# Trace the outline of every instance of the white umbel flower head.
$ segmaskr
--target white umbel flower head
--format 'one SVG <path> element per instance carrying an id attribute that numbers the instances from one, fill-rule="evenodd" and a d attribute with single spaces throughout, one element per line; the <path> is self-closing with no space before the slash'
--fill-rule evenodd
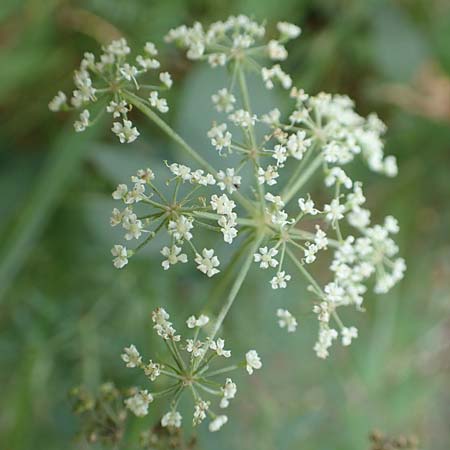
<path id="1" fill-rule="evenodd" d="M 161 420 L 161 426 L 164 427 L 169 427 L 180 428 L 181 426 L 182 418 L 181 414 L 177 411 L 170 411 L 164 415 Z"/>

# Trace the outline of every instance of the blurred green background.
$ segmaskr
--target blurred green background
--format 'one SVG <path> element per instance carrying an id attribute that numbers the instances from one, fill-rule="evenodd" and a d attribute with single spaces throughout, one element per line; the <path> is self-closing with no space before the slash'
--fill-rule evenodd
<path id="1" fill-rule="evenodd" d="M 276 450 L 368 450 L 368 432 L 376 427 L 389 435 L 416 434 L 423 449 L 446 450 L 450 449 L 450 302 L 450 3 L 446 0 L 234 0 L 0 0 L 0 191 L 3 197 L 0 206 L 0 444 L 1 450 L 85 448 L 74 438 L 80 423 L 71 412 L 67 392 L 78 383 L 94 388 L 105 380 L 113 380 L 121 387 L 144 382 L 137 374 L 124 368 L 120 358 L 121 349 L 133 341 L 150 358 L 153 342 L 149 313 L 155 306 L 166 305 L 180 329 L 184 318 L 204 305 L 212 284 L 186 266 L 162 275 L 157 246 L 153 246 L 122 271 L 113 269 L 109 249 L 118 236 L 108 227 L 112 187 L 139 167 L 158 166 L 163 158 L 177 158 L 177 151 L 151 126 L 140 122 L 143 137 L 131 146 L 119 146 L 106 125 L 75 136 L 71 116 L 50 114 L 46 105 L 57 90 L 71 88 L 71 74 L 85 50 L 96 52 L 99 44 L 123 34 L 135 45 L 151 40 L 161 45 L 164 33 L 171 27 L 197 20 L 208 21 L 226 18 L 229 14 L 246 13 L 273 26 L 277 20 L 288 20 L 303 27 L 303 36 L 289 47 L 291 57 L 287 65 L 298 86 L 313 94 L 321 90 L 348 94 L 355 99 L 361 114 L 376 110 L 389 127 L 385 149 L 399 158 L 400 174 L 394 181 L 361 172 L 375 220 L 390 212 L 401 220 L 400 247 L 409 267 L 405 280 L 390 295 L 366 297 L 367 314 L 348 313 L 346 319 L 360 328 L 360 338 L 349 349 L 336 347 L 326 362 L 317 359 L 311 350 L 317 329 L 308 295 L 300 282 L 276 295 L 265 288 L 267 280 L 251 274 L 223 330 L 235 354 L 255 346 L 262 355 L 265 369 L 252 378 L 239 378 L 238 396 L 229 411 L 230 421 L 220 434 L 209 434 L 204 426 L 199 428 L 199 449 Z M 162 64 L 175 74 L 176 88 L 172 93 L 170 121 L 191 144 L 202 143 L 211 121 L 202 119 L 210 95 L 221 83 L 202 68 L 194 68 L 163 44 Z M 299 316 L 300 327 L 293 337 L 274 325 L 274 310 L 283 305 Z M 131 436 L 142 426 L 155 424 L 167 405 L 154 403 L 150 417 L 132 422 Z"/>

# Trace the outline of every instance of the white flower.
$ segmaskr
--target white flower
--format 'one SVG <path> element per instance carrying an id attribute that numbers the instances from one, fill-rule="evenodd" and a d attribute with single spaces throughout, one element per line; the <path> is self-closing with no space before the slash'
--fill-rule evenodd
<path id="1" fill-rule="evenodd" d="M 224 340 L 220 338 L 219 338 L 215 341 L 211 341 L 209 345 L 209 348 L 214 351 L 215 351 L 218 356 L 225 356 L 223 357 L 228 358 L 232 355 L 230 350 L 224 350 Z"/>
<path id="2" fill-rule="evenodd" d="M 254 261 L 260 264 L 260 268 L 266 269 L 270 267 L 275 267 L 278 265 L 278 261 L 274 257 L 278 254 L 278 250 L 275 248 L 270 248 L 269 250 L 267 246 L 259 248 L 259 253 L 254 253 Z"/>
<path id="3" fill-rule="evenodd" d="M 180 177 L 183 181 L 190 181 L 192 178 L 192 174 L 191 170 L 192 169 L 187 166 L 175 163 L 169 165 L 169 169 L 176 177 Z"/>
<path id="4" fill-rule="evenodd" d="M 338 303 L 343 301 L 343 297 L 345 293 L 344 289 L 336 283 L 334 282 L 330 282 L 332 283 L 328 283 L 324 288 L 324 291 L 326 295 L 326 299 L 331 303 Z"/>
<path id="5" fill-rule="evenodd" d="M 253 371 L 261 368 L 262 367 L 262 363 L 260 358 L 255 350 L 249 350 L 246 354 L 246 369 L 249 374 L 253 374 Z"/>
<path id="6" fill-rule="evenodd" d="M 143 56 L 139 55 L 136 58 L 136 62 L 146 71 L 153 69 L 157 69 L 161 66 L 158 60 L 151 58 L 144 58 Z"/>
<path id="7" fill-rule="evenodd" d="M 158 376 L 160 376 L 161 372 L 161 368 L 160 364 L 156 363 L 154 363 L 151 359 L 144 367 L 144 372 L 146 376 L 151 380 L 149 381 L 155 381 Z"/>
<path id="8" fill-rule="evenodd" d="M 398 233 L 400 229 L 398 223 L 398 221 L 392 216 L 386 216 L 384 222 L 384 227 L 389 233 L 396 234 Z"/>
<path id="9" fill-rule="evenodd" d="M 307 139 L 305 131 L 301 130 L 296 133 L 289 136 L 286 146 L 291 156 L 298 160 L 302 159 L 305 153 L 312 143 L 312 139 Z"/>
<path id="10" fill-rule="evenodd" d="M 207 134 L 211 141 L 211 144 L 220 152 L 225 148 L 230 149 L 232 137 L 231 133 L 227 131 L 227 126 L 225 123 L 219 125 L 213 126 Z"/>
<path id="11" fill-rule="evenodd" d="M 285 273 L 285 271 L 280 271 L 282 272 L 279 272 L 272 278 L 270 282 L 272 289 L 285 288 L 287 287 L 287 281 L 291 280 L 291 275 Z"/>
<path id="12" fill-rule="evenodd" d="M 235 227 L 236 223 L 236 217 L 237 217 L 235 213 L 230 213 L 229 215 L 225 215 L 221 216 L 218 220 L 218 224 L 222 233 L 223 233 L 224 241 L 231 244 L 238 233 L 238 231 Z"/>
<path id="13" fill-rule="evenodd" d="M 145 184 L 150 182 L 150 181 L 154 180 L 155 176 L 153 171 L 149 168 L 145 169 L 139 169 L 136 174 L 131 177 L 132 182 L 137 183 L 141 183 Z"/>
<path id="14" fill-rule="evenodd" d="M 268 201 L 274 204 L 276 208 L 280 209 L 284 207 L 285 205 L 285 204 L 282 199 L 281 196 L 276 196 L 268 192 L 269 193 L 266 193 L 264 198 Z"/>
<path id="15" fill-rule="evenodd" d="M 261 167 L 258 168 L 258 184 L 262 184 L 266 183 L 267 185 L 271 186 L 277 183 L 276 180 L 279 176 L 277 169 L 273 166 L 269 164 L 265 170 Z"/>
<path id="16" fill-rule="evenodd" d="M 142 417 L 148 414 L 148 408 L 149 404 L 153 401 L 153 396 L 146 390 L 141 390 L 133 396 L 125 400 L 125 404 L 127 408 L 131 410 L 137 417 Z"/>
<path id="17" fill-rule="evenodd" d="M 318 249 L 323 249 L 327 247 L 328 243 L 328 239 L 325 232 L 324 231 L 320 229 L 319 225 L 316 225 L 316 231 L 314 241 Z"/>
<path id="18" fill-rule="evenodd" d="M 330 204 L 326 204 L 324 207 L 324 211 L 326 214 L 326 219 L 331 222 L 335 222 L 343 218 L 344 216 L 345 209 L 345 205 L 340 204 L 338 199 L 336 198 L 332 200 Z"/>
<path id="19" fill-rule="evenodd" d="M 298 326 L 297 321 L 293 315 L 287 310 L 283 309 L 278 309 L 277 312 L 277 316 L 279 319 L 278 323 L 281 328 L 286 328 L 288 332 L 293 332 L 296 330 L 297 324 Z"/>
<path id="20" fill-rule="evenodd" d="M 166 87 L 170 89 L 173 84 L 173 81 L 171 77 L 170 73 L 166 72 L 161 72 L 163 73 L 160 73 L 159 77 L 161 81 Z M 161 112 L 163 112 L 162 110 Z"/>
<path id="21" fill-rule="evenodd" d="M 121 356 L 122 360 L 126 363 L 126 367 L 131 368 L 135 368 L 140 366 L 142 362 L 142 358 L 136 347 L 133 344 L 129 346 L 131 347 L 126 347 L 124 348 L 124 352 Z"/>
<path id="22" fill-rule="evenodd" d="M 219 272 L 219 270 L 215 268 L 218 267 L 220 263 L 217 257 L 218 256 L 214 256 L 214 249 L 202 249 L 202 255 L 197 254 L 194 261 L 198 264 L 197 269 L 204 273 L 209 277 L 211 277 Z"/>
<path id="23" fill-rule="evenodd" d="M 298 204 L 300 208 L 300 209 L 304 214 L 315 215 L 319 212 L 315 207 L 313 200 L 309 198 L 305 200 L 304 198 L 299 198 L 298 200 Z"/>
<path id="24" fill-rule="evenodd" d="M 221 170 L 217 173 L 217 179 L 219 180 L 217 184 L 222 191 L 226 189 L 230 194 L 237 190 L 240 186 L 241 182 L 241 176 L 235 175 L 235 168 L 227 168 L 225 172 Z"/>
<path id="25" fill-rule="evenodd" d="M 135 214 L 128 214 L 123 220 L 123 228 L 128 231 L 125 235 L 125 239 L 128 240 L 135 239 L 139 239 L 142 234 L 142 221 L 138 219 Z"/>
<path id="26" fill-rule="evenodd" d="M 195 405 L 193 417 L 193 424 L 194 426 L 200 424 L 206 417 L 206 413 L 209 408 L 210 402 L 202 401 L 204 400 L 199 400 Z"/>
<path id="27" fill-rule="evenodd" d="M 55 112 L 60 111 L 67 103 L 67 96 L 61 91 L 59 91 L 55 97 L 49 102 L 48 106 L 50 111 Z"/>
<path id="28" fill-rule="evenodd" d="M 301 28 L 293 24 L 286 22 L 278 22 L 277 24 L 277 28 L 283 37 L 290 39 L 294 39 L 298 37 L 301 33 Z"/>
<path id="29" fill-rule="evenodd" d="M 341 331 L 342 341 L 342 345 L 347 346 L 351 344 L 353 338 L 357 338 L 358 334 L 358 330 L 354 327 L 349 327 L 351 328 L 344 327 Z"/>
<path id="30" fill-rule="evenodd" d="M 211 198 L 210 202 L 212 209 L 221 215 L 230 215 L 235 207 L 235 202 L 229 199 L 226 194 L 222 194 L 220 197 L 214 194 Z"/>
<path id="31" fill-rule="evenodd" d="M 186 254 L 180 254 L 182 249 L 176 245 L 172 245 L 170 248 L 166 246 L 161 250 L 161 254 L 168 259 L 166 259 L 162 263 L 164 270 L 169 270 L 170 266 L 179 263 L 177 262 L 186 263 L 188 260 Z"/>
<path id="32" fill-rule="evenodd" d="M 107 112 L 112 114 L 114 118 L 118 118 L 122 115 L 124 115 L 130 110 L 127 104 L 124 100 L 122 100 L 118 102 L 113 101 L 112 100 L 106 108 Z"/>
<path id="33" fill-rule="evenodd" d="M 133 126 L 132 122 L 129 120 L 123 120 L 123 124 L 119 122 L 114 122 L 112 129 L 113 133 L 117 135 L 121 143 L 131 143 L 135 141 L 140 134 L 137 129 L 137 128 Z"/>
<path id="34" fill-rule="evenodd" d="M 161 420 L 161 426 L 164 427 L 171 427 L 180 428 L 181 426 L 182 417 L 180 413 L 176 411 L 170 411 L 163 416 Z"/>
<path id="35" fill-rule="evenodd" d="M 288 54 L 286 48 L 277 41 L 275 40 L 271 40 L 267 45 L 267 49 L 270 59 L 275 60 L 284 60 L 287 58 Z"/>
<path id="36" fill-rule="evenodd" d="M 208 323 L 209 323 L 209 317 L 205 315 L 201 314 L 198 318 L 198 319 L 193 315 L 188 318 L 186 322 L 188 328 L 193 328 L 198 327 L 200 328 L 204 326 Z"/>
<path id="37" fill-rule="evenodd" d="M 221 408 L 225 408 L 229 406 L 229 400 L 233 399 L 235 396 L 237 391 L 237 387 L 235 383 L 233 383 L 231 379 L 227 377 L 225 384 L 221 389 L 223 396 L 221 400 L 220 405 Z"/>
<path id="38" fill-rule="evenodd" d="M 234 107 L 233 106 L 236 101 L 236 97 L 225 88 L 218 90 L 218 92 L 212 95 L 212 101 L 215 106 L 217 111 L 222 112 L 228 113 L 232 111 Z"/>
<path id="39" fill-rule="evenodd" d="M 74 122 L 74 127 L 76 132 L 83 132 L 89 125 L 89 121 L 90 115 L 89 111 L 85 109 L 80 113 L 79 120 Z"/>
<path id="40" fill-rule="evenodd" d="M 383 170 L 386 175 L 390 177 L 395 177 L 398 173 L 398 169 L 396 159 L 394 156 L 388 156 L 384 159 L 383 166 Z"/>
<path id="41" fill-rule="evenodd" d="M 134 66 L 129 65 L 131 64 L 125 63 L 119 70 L 125 80 L 130 81 L 135 80 L 136 75 L 138 74 L 138 69 Z"/>
<path id="42" fill-rule="evenodd" d="M 152 91 L 149 97 L 149 101 L 152 107 L 154 107 L 159 111 L 162 113 L 167 113 L 169 110 L 166 99 L 164 98 L 159 98 L 159 95 L 157 91 Z"/>
<path id="43" fill-rule="evenodd" d="M 273 152 L 272 156 L 277 162 L 277 166 L 279 167 L 283 167 L 284 163 L 287 159 L 287 152 L 286 147 L 285 147 L 281 145 L 276 145 Z"/>
<path id="44" fill-rule="evenodd" d="M 214 432 L 218 431 L 221 427 L 227 423 L 228 419 L 229 418 L 225 415 L 218 415 L 209 425 L 209 431 Z"/>
<path id="45" fill-rule="evenodd" d="M 349 190 L 352 186 L 352 181 L 340 167 L 333 167 L 329 172 L 329 173 L 325 179 L 325 185 L 329 187 L 334 185 L 337 182 L 344 185 Z"/>
<path id="46" fill-rule="evenodd" d="M 128 253 L 127 248 L 121 245 L 114 245 L 112 249 L 111 248 L 111 253 L 114 257 L 113 262 L 114 266 L 119 269 L 123 268 L 128 262 Z"/>
<path id="47" fill-rule="evenodd" d="M 118 200 L 125 200 L 126 196 L 128 192 L 128 188 L 126 184 L 119 184 L 116 189 L 112 194 L 113 199 Z"/>
<path id="48" fill-rule="evenodd" d="M 306 248 L 304 250 L 304 257 L 303 259 L 306 264 L 310 264 L 314 262 L 316 259 L 316 255 L 319 249 L 318 248 L 316 244 L 305 243 Z"/>
<path id="49" fill-rule="evenodd" d="M 229 115 L 228 118 L 237 126 L 239 126 L 245 129 L 255 125 L 257 118 L 255 114 L 251 115 L 250 112 L 246 111 L 247 110 L 240 109 Z"/>
<path id="50" fill-rule="evenodd" d="M 182 215 L 175 220 L 170 220 L 168 224 L 168 231 L 177 241 L 181 241 L 186 240 L 188 241 L 192 239 L 192 234 L 190 231 L 193 227 L 193 219 Z"/>

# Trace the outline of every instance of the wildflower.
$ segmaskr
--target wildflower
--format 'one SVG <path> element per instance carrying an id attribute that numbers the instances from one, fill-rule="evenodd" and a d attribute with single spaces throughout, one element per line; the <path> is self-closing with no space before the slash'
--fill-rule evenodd
<path id="1" fill-rule="evenodd" d="M 85 130 L 89 125 L 89 121 L 90 115 L 89 111 L 85 109 L 81 113 L 78 121 L 75 121 L 74 126 L 76 132 L 80 132 L 85 131 Z"/>
<path id="2" fill-rule="evenodd" d="M 220 403 L 220 407 L 223 408 L 227 408 L 229 405 L 229 400 L 233 399 L 235 396 L 237 391 L 237 387 L 235 383 L 233 383 L 231 379 L 227 378 L 225 382 L 225 384 L 221 389 L 223 397 L 222 398 Z"/>
<path id="3" fill-rule="evenodd" d="M 262 184 L 266 183 L 267 185 L 271 186 L 277 183 L 276 180 L 277 179 L 279 175 L 276 169 L 276 168 L 271 165 L 268 165 L 265 170 L 261 167 L 258 168 L 258 184 Z"/>
<path id="4" fill-rule="evenodd" d="M 315 207 L 314 203 L 309 197 L 306 201 L 303 197 L 298 199 L 298 204 L 301 210 L 304 214 L 315 215 L 319 212 Z"/>
<path id="5" fill-rule="evenodd" d="M 152 107 L 154 107 L 159 111 L 162 113 L 166 113 L 170 110 L 169 109 L 166 99 L 163 98 L 159 98 L 159 95 L 157 91 L 152 91 L 150 94 L 149 101 Z"/>
<path id="6" fill-rule="evenodd" d="M 278 261 L 274 258 L 278 253 L 278 249 L 274 248 L 263 247 L 259 249 L 259 253 L 254 253 L 254 262 L 260 263 L 259 267 L 265 269 L 271 267 L 275 267 L 278 265 Z"/>
<path id="7" fill-rule="evenodd" d="M 140 134 L 137 129 L 137 128 L 133 126 L 132 121 L 123 119 L 123 123 L 118 122 L 114 122 L 112 129 L 113 133 L 117 135 L 121 143 L 131 143 L 135 141 Z"/>
<path id="8" fill-rule="evenodd" d="M 140 417 L 144 416 L 148 414 L 148 408 L 149 404 L 153 401 L 153 396 L 146 390 L 141 390 L 133 396 L 125 400 L 125 404 L 127 408 L 131 410 L 136 416 Z"/>
<path id="9" fill-rule="evenodd" d="M 209 317 L 206 317 L 208 316 L 201 314 L 198 318 L 198 319 L 194 316 L 193 315 L 189 317 L 186 323 L 188 327 L 189 328 L 202 327 L 208 324 L 209 322 Z"/>
<path id="10" fill-rule="evenodd" d="M 220 265 L 218 258 L 214 254 L 214 249 L 203 249 L 202 255 L 197 254 L 194 261 L 198 264 L 197 269 L 204 273 L 209 277 L 211 277 L 220 272 L 216 267 Z"/>
<path id="11" fill-rule="evenodd" d="M 209 429 L 211 432 L 215 432 L 221 429 L 223 425 L 225 425 L 227 422 L 228 421 L 228 417 L 224 415 L 219 415 L 221 416 L 217 416 L 209 425 Z"/>
<path id="12" fill-rule="evenodd" d="M 342 341 L 342 345 L 346 346 L 350 345 L 353 338 L 357 338 L 358 334 L 358 330 L 354 327 L 349 327 L 351 328 L 344 327 L 341 331 Z"/>
<path id="13" fill-rule="evenodd" d="M 228 359 L 231 355 L 231 351 L 227 350 L 224 350 L 224 340 L 220 338 L 216 340 L 218 341 L 211 341 L 209 345 L 209 348 L 214 351 L 215 351 L 218 356 L 223 356 Z"/>
<path id="14" fill-rule="evenodd" d="M 234 104 L 236 100 L 235 96 L 229 92 L 227 88 L 222 88 L 217 93 L 212 95 L 212 99 L 213 103 L 218 111 L 227 113 L 231 112 L 234 108 Z"/>
<path id="15" fill-rule="evenodd" d="M 253 371 L 256 370 L 260 369 L 262 367 L 262 363 L 260 358 L 255 350 L 249 350 L 246 354 L 246 369 L 249 374 L 253 374 Z"/>
<path id="16" fill-rule="evenodd" d="M 130 345 L 130 347 L 124 349 L 124 353 L 121 355 L 122 359 L 126 364 L 127 367 L 132 368 L 138 367 L 140 366 L 142 362 L 142 358 L 134 345 Z"/>
<path id="17" fill-rule="evenodd" d="M 291 275 L 285 273 L 285 271 L 280 271 L 282 272 L 279 272 L 274 276 L 270 282 L 272 289 L 285 288 L 287 287 L 287 281 L 291 280 Z"/>
<path id="18" fill-rule="evenodd" d="M 281 328 L 286 328 L 288 332 L 293 332 L 296 330 L 297 326 L 297 321 L 293 315 L 287 310 L 283 309 L 278 309 L 277 312 L 277 317 L 279 318 L 278 323 Z"/>
<path id="19" fill-rule="evenodd" d="M 181 253 L 182 248 L 174 245 L 170 248 L 166 246 L 161 250 L 161 254 L 168 259 L 166 259 L 162 263 L 164 270 L 169 270 L 170 266 L 179 263 L 177 262 L 186 263 L 188 260 L 186 254 Z"/>
<path id="20" fill-rule="evenodd" d="M 129 255 L 127 250 L 125 246 L 119 245 L 114 245 L 112 249 L 111 248 L 111 253 L 114 257 L 113 262 L 115 267 L 119 269 L 123 268 L 124 266 L 128 264 L 128 259 Z"/>
<path id="21" fill-rule="evenodd" d="M 157 377 L 161 376 L 161 365 L 157 363 L 153 363 L 152 359 L 144 366 L 144 372 L 146 376 L 151 380 L 149 381 L 155 381 Z"/>
<path id="22" fill-rule="evenodd" d="M 194 426 L 200 424 L 206 417 L 206 412 L 208 411 L 210 403 L 203 400 L 199 400 L 195 405 L 194 413 L 193 418 L 193 424 Z"/>
<path id="23" fill-rule="evenodd" d="M 176 411 L 170 411 L 163 416 L 161 420 L 161 426 L 164 427 L 169 427 L 180 428 L 181 426 L 182 417 L 180 413 Z"/>
<path id="24" fill-rule="evenodd" d="M 173 220 L 169 221 L 168 226 L 168 231 L 177 241 L 181 241 L 186 240 L 188 241 L 192 239 L 192 233 L 189 231 L 193 228 L 192 221 L 193 220 L 182 215 L 177 218 L 177 220 Z"/>
<path id="25" fill-rule="evenodd" d="M 63 107 L 67 105 L 67 96 L 61 91 L 59 91 L 55 97 L 50 101 L 48 106 L 50 110 L 50 111 L 55 112 L 59 111 L 63 109 Z"/>
<path id="26" fill-rule="evenodd" d="M 222 191 L 227 190 L 231 194 L 239 188 L 241 183 L 241 176 L 235 175 L 235 168 L 227 168 L 225 172 L 221 170 L 218 172 L 217 179 L 219 180 L 217 184 Z"/>

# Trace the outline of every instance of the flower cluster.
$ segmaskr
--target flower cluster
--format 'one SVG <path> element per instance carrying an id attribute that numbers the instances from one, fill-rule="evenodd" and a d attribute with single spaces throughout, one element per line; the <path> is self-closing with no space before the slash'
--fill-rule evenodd
<path id="1" fill-rule="evenodd" d="M 219 117 L 212 117 L 207 135 L 213 148 L 227 163 L 215 169 L 158 115 L 151 108 L 164 112 L 166 108 L 154 89 L 147 104 L 131 91 L 138 89 L 137 72 L 124 63 L 129 50 L 124 41 L 112 43 L 98 64 L 89 56 L 83 60 L 84 73 L 76 73 L 76 84 L 84 103 L 94 101 L 99 89 L 93 88 L 87 71 L 105 73 L 109 83 L 104 89 L 115 96 L 116 106 L 110 111 L 121 116 L 133 105 L 164 131 L 198 166 L 197 170 L 180 163 L 167 164 L 170 176 L 166 183 L 156 183 L 154 171 L 144 168 L 131 178 L 131 185 L 119 184 L 112 197 L 124 205 L 113 210 L 110 225 L 123 227 L 125 241 L 140 241 L 133 249 L 126 243 L 113 246 L 114 265 L 121 269 L 134 254 L 150 242 L 157 233 L 166 232 L 167 242 L 161 250 L 163 270 L 192 261 L 200 271 L 210 278 L 221 271 L 220 250 L 197 244 L 206 233 L 217 233 L 222 241 L 237 249 L 229 264 L 238 264 L 244 258 L 214 327 L 219 329 L 252 266 L 271 273 L 267 280 L 272 289 L 285 289 L 297 276 L 306 280 L 313 301 L 311 307 L 319 322 L 319 336 L 314 348 L 319 357 L 326 358 L 330 347 L 338 338 L 345 347 L 359 334 L 355 327 L 345 325 L 339 315 L 339 307 L 350 306 L 363 311 L 363 297 L 373 280 L 375 293 L 386 293 L 403 277 L 406 266 L 393 239 L 400 229 L 394 217 L 388 215 L 380 225 L 372 223 L 362 184 L 352 173 L 352 163 L 359 158 L 372 171 L 391 177 L 398 173 L 394 155 L 385 156 L 383 138 L 387 126 L 374 114 L 364 117 L 357 113 L 353 101 L 346 96 L 323 93 L 312 95 L 292 85 L 292 79 L 278 64 L 289 56 L 285 44 L 300 35 L 300 27 L 284 22 L 277 23 L 277 39 L 265 39 L 265 26 L 239 15 L 205 28 L 197 22 L 192 27 L 182 26 L 170 31 L 166 40 L 186 49 L 188 59 L 207 60 L 212 67 L 227 66 L 230 80 L 210 97 Z M 269 90 L 280 84 L 290 104 L 289 110 L 280 111 L 275 103 L 268 111 L 254 111 L 247 86 L 248 69 L 260 71 L 262 84 Z M 281 327 L 291 333 L 297 328 L 297 319 L 287 309 L 277 309 L 276 319 Z M 320 284 L 313 273 L 314 264 L 325 256 L 331 260 L 328 281 Z M 304 188 L 313 176 L 322 179 L 324 194 L 320 203 Z M 142 391 L 133 403 L 135 411 L 144 412 L 149 397 Z M 258 359 L 251 352 L 246 359 L 249 372 L 258 367 Z M 59 109 L 66 101 L 60 95 L 52 102 L 51 109 Z M 163 423 L 178 424 L 178 417 L 173 410 Z M 89 121 L 89 113 L 84 113 L 77 128 L 83 128 Z M 171 87 L 169 75 L 160 74 L 164 87 Z M 127 132 L 117 127 L 121 141 L 128 142 Z M 154 46 L 147 44 L 146 49 L 149 58 L 155 56 Z M 198 403 L 198 416 L 204 416 L 206 404 Z M 259 65 L 268 59 L 276 63 L 270 67 Z M 193 341 L 191 352 L 201 354 Z M 170 327 L 163 331 L 172 336 Z"/>
<path id="2" fill-rule="evenodd" d="M 137 348 L 133 345 L 125 348 L 122 358 L 128 368 L 140 368 L 148 381 L 153 382 L 160 377 L 165 377 L 173 382 L 168 387 L 160 391 L 135 388 L 133 394 L 125 400 L 125 406 L 138 417 L 142 417 L 148 414 L 149 405 L 157 398 L 166 397 L 172 397 L 169 411 L 162 416 L 161 427 L 177 428 L 181 427 L 182 417 L 177 409 L 181 396 L 186 390 L 190 392 L 193 400 L 193 425 L 198 425 L 209 417 L 209 430 L 213 432 L 219 430 L 228 420 L 227 415 L 215 413 L 211 407 L 211 401 L 206 399 L 215 397 L 219 399 L 219 409 L 226 409 L 237 392 L 237 385 L 228 377 L 221 383 L 215 381 L 217 376 L 233 371 L 241 367 L 246 367 L 249 374 L 262 367 L 261 360 L 255 350 L 250 350 L 240 363 L 212 370 L 215 362 L 231 358 L 231 351 L 226 349 L 224 340 L 211 334 L 201 341 L 200 335 L 210 322 L 209 318 L 203 314 L 198 317 L 190 316 L 186 322 L 187 328 L 193 331 L 193 337 L 184 340 L 177 332 L 170 321 L 170 315 L 162 308 L 156 308 L 152 314 L 153 328 L 166 344 L 172 360 L 172 363 L 156 362 L 152 360 L 144 361 Z"/>
<path id="3" fill-rule="evenodd" d="M 86 53 L 74 75 L 74 81 L 75 87 L 70 98 L 64 93 L 60 91 L 49 103 L 49 109 L 54 112 L 58 111 L 81 110 L 79 117 L 74 123 L 74 127 L 77 132 L 81 132 L 96 122 L 105 111 L 112 115 L 113 121 L 112 132 L 117 136 L 121 143 L 130 143 L 135 141 L 139 135 L 139 131 L 133 124 L 128 115 L 132 108 L 130 97 L 137 97 L 144 104 L 148 105 L 161 113 L 165 113 L 169 110 L 166 99 L 160 96 L 161 92 L 170 88 L 173 82 L 171 76 L 168 72 L 159 72 L 156 84 L 146 84 L 145 78 L 149 71 L 157 71 L 160 67 L 160 63 L 157 58 L 158 52 L 154 44 L 150 42 L 146 43 L 142 54 L 136 56 L 134 60 L 130 59 L 131 49 L 124 38 L 112 42 L 104 48 L 97 61 L 93 53 Z M 96 116 L 92 118 L 92 108 L 96 111 Z M 87 108 L 92 106 L 91 110 Z"/>

